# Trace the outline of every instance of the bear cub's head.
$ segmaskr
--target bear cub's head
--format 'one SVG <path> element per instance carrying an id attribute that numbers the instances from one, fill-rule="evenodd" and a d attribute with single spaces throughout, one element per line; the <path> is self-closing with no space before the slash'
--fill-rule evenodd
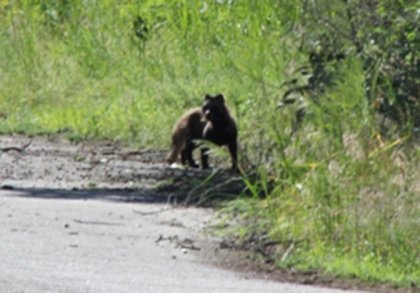
<path id="1" fill-rule="evenodd" d="M 202 110 L 206 119 L 212 122 L 216 122 L 221 120 L 225 120 L 229 115 L 229 113 L 225 103 L 225 99 L 223 95 L 224 94 L 218 94 L 214 96 L 207 94 L 206 94 L 204 98 L 203 107 L 202 105 Z"/>

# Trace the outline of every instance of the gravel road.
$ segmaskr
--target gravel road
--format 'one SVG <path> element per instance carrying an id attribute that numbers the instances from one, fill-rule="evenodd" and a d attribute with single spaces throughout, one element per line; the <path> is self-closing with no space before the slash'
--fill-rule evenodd
<path id="1" fill-rule="evenodd" d="M 169 188 L 156 188 L 162 184 L 167 187 L 167 177 L 177 171 L 170 170 L 160 163 L 164 154 L 160 152 L 138 152 L 108 143 L 73 144 L 60 139 L 34 138 L 6 136 L 0 138 L 0 236 L 0 292 L 265 292 L 345 292 L 340 290 L 278 282 L 266 279 L 264 274 L 228 270 L 218 265 L 218 258 L 226 257 L 226 253 L 221 253 L 220 240 L 205 231 L 214 214 L 211 208 L 189 207 L 171 204 L 177 197 L 177 193 Z M 30 142 L 26 149 L 21 148 Z"/>

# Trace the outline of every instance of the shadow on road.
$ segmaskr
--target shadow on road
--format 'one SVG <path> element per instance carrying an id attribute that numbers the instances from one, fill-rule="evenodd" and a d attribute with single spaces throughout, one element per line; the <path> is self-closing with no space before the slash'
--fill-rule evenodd
<path id="1" fill-rule="evenodd" d="M 241 177 L 227 175 L 226 172 L 218 172 L 208 173 L 189 171 L 178 172 L 173 173 L 164 180 L 160 180 L 154 186 L 134 187 L 123 187 L 119 188 L 111 187 L 94 187 L 70 188 L 44 187 L 27 187 L 17 184 L 6 185 L 0 186 L 0 190 L 8 191 L 14 196 L 47 199 L 62 199 L 69 200 L 73 199 L 100 200 L 106 200 L 119 202 L 160 203 L 165 204 L 205 206 L 213 206 L 223 201 L 231 199 L 236 197 L 244 191 L 244 184 Z"/>
<path id="2" fill-rule="evenodd" d="M 164 204 L 169 203 L 174 204 L 178 203 L 179 198 L 170 194 L 159 194 L 151 189 L 134 189 L 124 188 L 110 189 L 106 188 L 78 189 L 73 189 L 69 190 L 56 188 L 16 188 L 3 185 L 2 190 L 10 191 L 11 195 L 19 197 L 25 197 L 45 199 L 58 199 L 71 200 L 75 199 L 98 200 L 105 200 L 121 202 L 161 203 Z"/>

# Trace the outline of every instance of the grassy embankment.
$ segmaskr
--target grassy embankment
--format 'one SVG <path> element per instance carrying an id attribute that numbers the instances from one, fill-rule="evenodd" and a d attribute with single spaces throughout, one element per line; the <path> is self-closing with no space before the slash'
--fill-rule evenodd
<path id="1" fill-rule="evenodd" d="M 360 60 L 350 55 L 341 67 L 339 80 L 322 94 L 322 104 L 306 100 L 310 111 L 298 132 L 291 138 L 290 131 L 294 116 L 294 107 L 278 109 L 277 105 L 284 91 L 282 84 L 293 77 L 295 70 L 307 60 L 298 50 L 299 36 L 289 25 L 299 17 L 299 8 L 294 1 L 158 1 L 130 1 L 117 5 L 112 1 L 41 1 L 39 5 L 28 1 L 1 0 L 0 5 L 0 129 L 1 133 L 18 132 L 34 134 L 63 132 L 73 139 L 98 138 L 119 139 L 142 147 L 161 148 L 168 145 L 171 126 L 183 110 L 200 104 L 204 93 L 224 92 L 239 123 L 242 159 L 245 167 L 252 163 L 260 174 L 260 181 L 247 183 L 256 194 L 267 189 L 266 197 L 241 198 L 229 204 L 226 210 L 241 217 L 246 225 L 233 231 L 241 236 L 252 233 L 263 234 L 281 244 L 277 256 L 279 266 L 293 266 L 301 269 L 318 268 L 335 274 L 404 285 L 419 284 L 420 269 L 419 248 L 419 198 L 416 182 L 419 178 L 419 150 L 412 146 L 409 136 L 381 137 L 376 130 L 373 106 L 367 102 L 363 86 L 364 74 Z M 139 15 L 145 19 L 148 30 L 144 39 L 135 35 L 133 22 Z M 275 183 L 273 191 L 266 188 L 268 180 Z"/>

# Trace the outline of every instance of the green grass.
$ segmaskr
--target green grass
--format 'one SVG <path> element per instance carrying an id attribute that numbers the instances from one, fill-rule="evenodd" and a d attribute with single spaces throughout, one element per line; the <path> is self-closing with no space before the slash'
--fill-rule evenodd
<path id="1" fill-rule="evenodd" d="M 239 124 L 242 165 L 250 171 L 257 171 L 260 179 L 246 181 L 255 196 L 240 198 L 226 208 L 230 215 L 239 214 L 246 224 L 238 229 L 241 237 L 254 232 L 267 234 L 271 239 L 285 243 L 295 243 L 289 254 L 277 256 L 279 266 L 323 269 L 333 274 L 394 283 L 400 285 L 419 284 L 419 210 L 418 169 L 420 153 L 410 137 L 393 134 L 385 138 L 378 134 L 373 107 L 366 98 L 363 84 L 365 77 L 360 60 L 350 55 L 337 73 L 337 83 L 320 96 L 322 103 L 317 103 L 305 96 L 308 112 L 303 124 L 295 136 L 290 136 L 295 107 L 276 108 L 284 91 L 283 83 L 296 75 L 294 71 L 307 60 L 299 50 L 299 27 L 291 25 L 299 22 L 300 1 L 192 1 L 184 0 L 162 1 L 124 1 L 121 5 L 111 1 L 26 1 L 0 0 L 0 133 L 64 133 L 73 139 L 101 138 L 116 139 L 141 147 L 165 149 L 169 147 L 169 137 L 172 126 L 179 115 L 188 108 L 200 105 L 204 93 L 224 92 Z M 133 22 L 140 15 L 146 22 L 148 29 L 146 41 L 135 36 Z M 257 196 L 262 192 L 267 195 L 263 200 Z"/>
<path id="2" fill-rule="evenodd" d="M 270 78 L 273 85 L 281 85 L 281 77 L 285 64 L 285 56 L 271 54 L 276 51 L 280 52 L 282 44 L 272 37 L 280 34 L 277 27 L 263 37 L 267 42 L 254 42 L 259 33 L 257 20 L 245 14 L 256 5 L 247 4 L 237 5 L 234 12 L 231 5 L 212 3 L 197 7 L 194 1 L 175 1 L 170 3 L 150 1 L 135 5 L 135 1 L 120 5 L 105 1 L 100 3 L 75 1 L 63 8 L 54 1 L 41 1 L 46 5 L 24 4 L 12 1 L 3 1 L 10 4 L 3 9 L 6 16 L 1 19 L 1 49 L 0 112 L 8 116 L 1 126 L 2 132 L 19 131 L 42 133 L 66 130 L 84 137 L 117 138 L 144 146 L 161 146 L 168 143 L 168 134 L 175 118 L 187 108 L 199 105 L 204 94 L 208 92 L 223 92 L 228 98 L 231 105 L 245 109 L 249 103 L 267 99 L 266 79 Z M 148 38 L 145 42 L 135 36 L 132 22 L 140 14 L 146 21 L 149 28 Z M 271 14 L 264 5 L 258 5 L 258 13 Z M 233 20 L 231 14 L 239 15 L 241 19 Z M 260 63 L 271 67 L 268 73 Z M 65 10 L 64 15 L 60 17 L 60 10 Z"/>

